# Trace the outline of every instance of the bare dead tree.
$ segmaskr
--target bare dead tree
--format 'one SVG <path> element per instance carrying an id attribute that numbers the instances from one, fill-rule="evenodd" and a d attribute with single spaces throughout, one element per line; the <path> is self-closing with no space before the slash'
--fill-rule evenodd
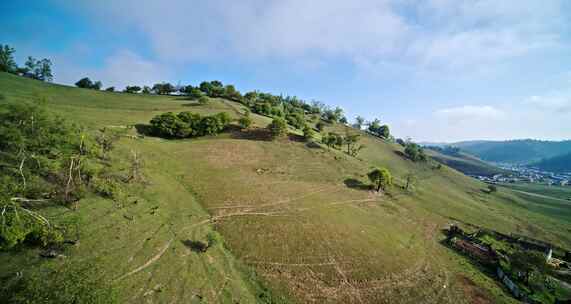
<path id="1" fill-rule="evenodd" d="M 132 150 L 131 153 L 131 163 L 129 175 L 126 181 L 127 182 L 145 182 L 144 176 L 143 176 L 142 172 L 143 162 L 139 152 Z"/>

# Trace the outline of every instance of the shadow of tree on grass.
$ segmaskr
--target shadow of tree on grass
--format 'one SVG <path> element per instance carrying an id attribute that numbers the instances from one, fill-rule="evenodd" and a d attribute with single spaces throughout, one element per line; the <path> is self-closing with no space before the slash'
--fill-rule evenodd
<path id="1" fill-rule="evenodd" d="M 349 178 L 344 180 L 344 184 L 348 187 L 353 189 L 362 190 L 370 190 L 372 189 L 371 185 L 363 183 L 363 182 L 354 178 Z"/>
<path id="2" fill-rule="evenodd" d="M 254 140 L 263 141 L 271 141 L 272 139 L 271 133 L 267 129 L 263 128 L 251 128 L 242 130 L 237 126 L 231 126 L 227 129 L 231 134 L 231 138 L 236 139 Z"/>
<path id="3" fill-rule="evenodd" d="M 184 240 L 180 242 L 192 251 L 195 252 L 199 253 L 203 253 L 207 251 L 208 247 L 208 244 L 204 243 L 206 242 L 191 240 Z"/>

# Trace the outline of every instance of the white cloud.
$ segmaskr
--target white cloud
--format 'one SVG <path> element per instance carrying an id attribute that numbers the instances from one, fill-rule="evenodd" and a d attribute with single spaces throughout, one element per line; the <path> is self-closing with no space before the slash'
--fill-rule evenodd
<path id="1" fill-rule="evenodd" d="M 146 34 L 154 50 L 162 61 L 191 61 L 287 59 L 296 62 L 300 57 L 333 58 L 341 56 L 351 60 L 378 62 L 384 60 L 398 60 L 406 64 L 442 67 L 462 67 L 470 64 L 487 63 L 524 54 L 530 51 L 554 45 L 558 42 L 557 29 L 561 28 L 561 1 L 507 0 L 502 1 L 482 0 L 430 0 L 426 1 L 366 0 L 360 1 L 306 0 L 184 1 L 166 1 L 153 0 L 142 2 L 133 0 L 119 1 L 89 1 L 73 8 L 97 15 L 100 20 L 119 22 Z"/>
<path id="2" fill-rule="evenodd" d="M 533 106 L 536 109 L 556 114 L 566 114 L 571 112 L 571 97 L 555 96 L 532 96 L 525 101 L 524 104 Z"/>
<path id="3" fill-rule="evenodd" d="M 75 57 L 84 58 L 73 53 L 62 56 L 56 57 L 55 73 L 57 82 L 73 85 L 80 78 L 86 76 L 93 80 L 102 80 L 104 87 L 114 86 L 119 90 L 128 85 L 149 85 L 161 81 L 169 80 L 172 76 L 170 71 L 167 67 L 152 61 L 145 59 L 133 52 L 126 50 L 119 50 L 105 59 L 103 65 L 99 68 L 84 68 L 73 60 L 65 60 Z"/>
<path id="4" fill-rule="evenodd" d="M 472 123 L 474 120 L 483 122 L 484 121 L 497 121 L 506 117 L 506 114 L 502 111 L 494 107 L 486 105 L 484 106 L 475 106 L 467 105 L 465 106 L 449 108 L 442 109 L 435 111 L 435 116 L 440 119 L 444 119 L 453 124 L 469 122 Z"/>
<path id="5" fill-rule="evenodd" d="M 169 74 L 166 68 L 154 62 L 146 60 L 134 53 L 129 51 L 124 50 L 118 52 L 106 60 L 103 68 L 95 73 L 96 77 L 107 80 L 108 82 L 121 88 L 127 85 L 131 85 L 135 84 L 142 85 L 144 84 L 149 85 L 167 79 Z"/>

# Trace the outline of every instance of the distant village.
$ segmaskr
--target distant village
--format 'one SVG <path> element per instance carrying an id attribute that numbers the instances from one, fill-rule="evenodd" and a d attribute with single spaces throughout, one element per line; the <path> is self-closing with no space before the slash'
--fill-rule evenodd
<path id="1" fill-rule="evenodd" d="M 549 185 L 567 186 L 571 186 L 571 172 L 559 173 L 544 171 L 537 168 L 521 166 L 522 165 L 506 164 L 495 164 L 500 168 L 508 171 L 511 173 L 503 174 L 496 174 L 492 176 L 470 175 L 473 177 L 485 182 L 494 183 L 533 183 Z"/>

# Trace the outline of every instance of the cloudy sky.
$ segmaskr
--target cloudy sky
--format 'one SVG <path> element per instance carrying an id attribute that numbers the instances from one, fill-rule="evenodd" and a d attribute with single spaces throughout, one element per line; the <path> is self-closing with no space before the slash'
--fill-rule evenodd
<path id="1" fill-rule="evenodd" d="M 377 0 L 352 1 L 324 0 L 203 0 L 157 0 L 29 1 L 3 1 L 0 5 L 0 44 L 8 44 L 16 48 L 18 61 L 21 65 L 28 55 L 51 58 L 54 63 L 55 82 L 72 84 L 83 76 L 102 81 L 105 86 L 123 87 L 128 84 L 148 85 L 159 81 L 186 84 L 215 79 L 234 84 L 242 91 L 257 90 L 294 95 L 309 100 L 317 100 L 344 108 L 350 121 L 358 114 L 372 120 L 376 117 L 389 124 L 395 135 L 421 141 L 452 141 L 472 139 L 501 139 L 522 138 L 571 139 L 571 2 L 563 0 Z"/>

